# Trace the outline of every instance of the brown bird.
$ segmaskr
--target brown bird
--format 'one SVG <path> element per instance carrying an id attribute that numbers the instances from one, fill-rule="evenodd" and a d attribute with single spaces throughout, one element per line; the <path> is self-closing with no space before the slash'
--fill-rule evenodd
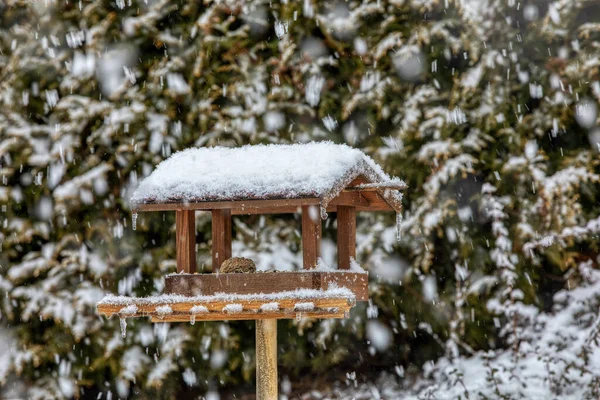
<path id="1" fill-rule="evenodd" d="M 219 272 L 222 273 L 252 273 L 256 272 L 256 268 L 255 264 L 251 259 L 240 257 L 234 257 L 226 260 L 222 263 Z"/>

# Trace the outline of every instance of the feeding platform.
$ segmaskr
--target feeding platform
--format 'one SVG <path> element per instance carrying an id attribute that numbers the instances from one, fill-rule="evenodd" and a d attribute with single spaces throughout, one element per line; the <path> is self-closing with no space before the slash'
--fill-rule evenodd
<path id="1" fill-rule="evenodd" d="M 137 317 L 151 317 L 153 322 L 182 322 L 238 320 L 279 319 L 322 318 L 345 318 L 356 301 L 354 294 L 346 288 L 318 290 L 309 289 L 263 294 L 221 294 L 200 296 L 164 295 L 147 298 L 134 298 L 122 296 L 107 296 L 98 305 L 98 311 L 108 317 L 115 315 L 120 318 Z"/>
<path id="2" fill-rule="evenodd" d="M 368 274 L 358 266 L 355 260 L 356 246 L 356 213 L 363 211 L 396 211 L 398 224 L 401 209 L 402 191 L 406 186 L 400 179 L 389 177 L 374 161 L 359 150 L 329 142 L 292 145 L 261 145 L 236 148 L 197 148 L 178 152 L 160 164 L 139 186 L 131 198 L 133 230 L 139 212 L 172 211 L 176 212 L 176 245 L 177 273 L 166 277 L 163 295 L 141 298 L 108 295 L 96 305 L 99 313 L 120 318 L 122 327 L 126 326 L 125 319 L 133 317 L 151 317 L 152 322 L 183 322 L 233 320 L 256 320 L 257 356 L 257 399 L 277 398 L 276 345 L 276 320 L 288 318 L 346 318 L 355 302 L 368 300 Z M 239 214 L 301 214 L 302 271 L 254 272 L 255 268 L 226 271 L 226 266 L 232 266 L 232 217 Z M 197 274 L 195 212 L 210 212 L 212 217 L 212 273 Z M 322 221 L 335 212 L 337 223 L 337 269 L 319 266 Z"/>

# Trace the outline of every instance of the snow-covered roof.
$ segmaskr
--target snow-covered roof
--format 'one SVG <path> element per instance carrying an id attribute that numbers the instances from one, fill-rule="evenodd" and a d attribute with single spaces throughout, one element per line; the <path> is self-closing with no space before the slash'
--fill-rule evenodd
<path id="1" fill-rule="evenodd" d="M 229 201 L 271 199 L 319 198 L 324 203 L 328 203 L 356 178 L 362 176 L 369 182 L 404 185 L 399 179 L 390 177 L 369 157 L 360 150 L 345 145 L 328 142 L 312 142 L 304 144 L 282 145 L 250 145 L 237 148 L 214 147 L 210 148 L 193 148 L 178 152 L 158 165 L 151 175 L 143 180 L 131 198 L 132 205 L 159 203 L 186 203 L 212 201 Z M 393 208 L 400 209 L 401 194 L 396 190 L 385 189 L 380 193 Z"/>

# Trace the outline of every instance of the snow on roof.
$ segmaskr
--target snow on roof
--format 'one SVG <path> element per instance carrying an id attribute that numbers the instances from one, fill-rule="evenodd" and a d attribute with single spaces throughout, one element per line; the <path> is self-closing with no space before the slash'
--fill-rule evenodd
<path id="1" fill-rule="evenodd" d="M 132 196 L 131 200 L 134 210 L 136 204 L 273 199 L 286 199 L 316 197 L 328 202 L 355 178 L 362 175 L 372 182 L 384 182 L 402 184 L 400 180 L 389 176 L 369 157 L 360 150 L 341 144 L 336 144 L 327 141 L 288 145 L 249 145 L 237 148 L 214 147 L 210 148 L 193 148 L 178 152 L 158 165 L 151 175 L 144 179 Z M 401 197 L 397 191 L 393 191 L 399 205 Z M 386 200 L 390 201 L 392 191 L 387 191 Z"/>

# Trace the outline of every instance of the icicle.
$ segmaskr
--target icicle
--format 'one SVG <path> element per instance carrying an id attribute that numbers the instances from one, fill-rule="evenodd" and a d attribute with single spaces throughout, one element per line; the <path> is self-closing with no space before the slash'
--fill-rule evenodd
<path id="1" fill-rule="evenodd" d="M 397 241 L 401 241 L 401 227 L 403 219 L 402 215 L 400 212 L 396 212 L 396 237 Z"/>
<path id="2" fill-rule="evenodd" d="M 120 324 L 122 337 L 125 338 L 126 336 L 126 329 L 127 325 L 126 318 L 120 318 Z"/>
<path id="3" fill-rule="evenodd" d="M 302 313 L 298 312 L 295 317 L 296 321 L 301 321 L 302 317 Z"/>
<path id="4" fill-rule="evenodd" d="M 193 313 L 190 317 L 190 325 L 194 325 L 195 323 L 196 315 L 194 314 Z"/>
<path id="5" fill-rule="evenodd" d="M 132 214 L 132 228 L 135 232 L 137 225 L 137 218 L 138 216 L 137 211 L 134 211 Z"/>

